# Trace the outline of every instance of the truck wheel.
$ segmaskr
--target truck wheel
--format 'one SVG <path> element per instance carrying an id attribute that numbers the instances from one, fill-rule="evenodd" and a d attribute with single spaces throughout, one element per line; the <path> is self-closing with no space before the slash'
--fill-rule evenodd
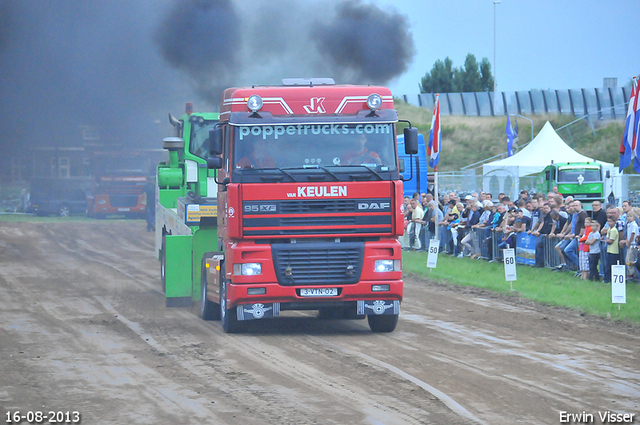
<path id="1" fill-rule="evenodd" d="M 227 304 L 226 300 L 227 296 L 227 285 L 228 283 L 226 279 L 225 266 L 223 262 L 220 272 L 221 273 L 220 284 L 220 309 L 221 321 L 223 329 L 226 333 L 238 333 L 242 331 L 244 327 L 242 323 L 237 320 L 237 312 L 236 308 L 227 309 Z"/>
<path id="2" fill-rule="evenodd" d="M 166 241 L 164 233 L 162 237 L 160 260 L 160 272 L 162 292 L 166 294 Z"/>
<path id="3" fill-rule="evenodd" d="M 367 317 L 370 328 L 372 332 L 393 332 L 398 322 L 398 315 L 378 315 L 380 316 L 372 315 L 368 315 Z"/>
<path id="4" fill-rule="evenodd" d="M 221 311 L 219 306 L 211 301 L 207 299 L 208 286 L 206 276 L 206 269 L 204 266 L 204 258 L 203 260 L 202 267 L 201 290 L 201 300 L 200 317 L 204 320 L 220 320 Z"/>

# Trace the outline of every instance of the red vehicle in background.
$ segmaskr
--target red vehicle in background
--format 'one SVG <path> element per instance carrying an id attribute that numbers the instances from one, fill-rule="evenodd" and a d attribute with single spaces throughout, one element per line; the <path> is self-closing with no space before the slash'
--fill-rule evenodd
<path id="1" fill-rule="evenodd" d="M 95 152 L 92 156 L 91 163 L 93 178 L 91 194 L 87 198 L 87 215 L 96 218 L 104 218 L 108 215 L 124 215 L 128 218 L 146 218 L 146 198 L 145 189 L 148 183 L 154 181 L 154 177 L 148 175 L 153 160 L 147 151 L 125 151 L 119 150 Z"/>

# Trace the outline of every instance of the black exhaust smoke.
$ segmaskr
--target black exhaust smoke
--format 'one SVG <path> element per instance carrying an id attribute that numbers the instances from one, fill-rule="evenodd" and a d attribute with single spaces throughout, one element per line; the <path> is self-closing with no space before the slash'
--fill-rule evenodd
<path id="1" fill-rule="evenodd" d="M 239 67 L 240 23 L 237 15 L 229 0 L 180 0 L 173 4 L 162 23 L 155 32 L 155 39 L 158 43 L 163 56 L 173 67 L 183 70 L 191 77 L 197 91 L 208 101 L 214 105 L 218 103 L 221 90 L 232 83 Z"/>
<path id="2" fill-rule="evenodd" d="M 337 16 L 326 23 L 317 22 L 312 28 L 312 37 L 319 52 L 333 62 L 337 70 L 343 69 L 352 75 L 352 79 L 359 82 L 382 84 L 406 71 L 415 53 L 414 43 L 405 17 L 396 12 L 386 12 L 371 4 L 364 4 L 360 1 L 341 2 L 337 7 Z"/>
<path id="3" fill-rule="evenodd" d="M 173 6 L 156 32 L 155 37 L 166 60 L 174 67 L 187 73 L 202 96 L 214 106 L 218 103 L 221 90 L 228 86 L 256 84 L 279 84 L 283 77 L 331 76 L 339 83 L 368 83 L 383 84 L 406 71 L 414 55 L 415 49 L 407 18 L 394 10 L 386 11 L 374 5 L 357 0 L 331 3 L 310 1 L 303 4 L 288 0 L 244 3 L 225 0 L 174 0 Z"/>

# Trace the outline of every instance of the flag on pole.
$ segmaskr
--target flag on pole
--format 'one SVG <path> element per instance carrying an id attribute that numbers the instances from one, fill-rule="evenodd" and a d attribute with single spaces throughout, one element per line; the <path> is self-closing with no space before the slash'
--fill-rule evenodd
<path id="1" fill-rule="evenodd" d="M 625 124 L 620 150 L 620 157 L 619 172 L 630 165 L 633 161 L 635 170 L 637 161 L 636 159 L 637 138 L 634 139 L 635 119 L 635 114 L 637 106 L 638 92 L 638 87 L 636 78 L 634 76 Z"/>
<path id="2" fill-rule="evenodd" d="M 506 131 L 507 139 L 507 145 L 508 155 L 509 157 L 513 156 L 513 150 L 514 134 L 513 130 L 511 126 L 509 114 L 507 117 Z"/>
<path id="3" fill-rule="evenodd" d="M 518 138 L 519 140 L 518 133 L 519 133 L 517 119 L 518 118 L 514 117 L 514 139 L 513 144 L 512 151 L 515 152 L 518 150 Z"/>
<path id="4" fill-rule="evenodd" d="M 439 94 L 437 94 L 435 102 L 428 145 L 427 155 L 429 158 L 429 166 L 436 169 L 439 161 L 439 155 L 441 140 L 440 121 L 440 117 Z"/>

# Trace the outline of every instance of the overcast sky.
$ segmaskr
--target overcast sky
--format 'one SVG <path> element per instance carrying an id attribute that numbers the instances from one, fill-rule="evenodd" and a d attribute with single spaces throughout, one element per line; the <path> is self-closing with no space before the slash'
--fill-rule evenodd
<path id="1" fill-rule="evenodd" d="M 435 61 L 450 56 L 455 67 L 463 65 L 466 54 L 473 53 L 479 62 L 484 56 L 494 63 L 494 6 L 496 14 L 496 63 L 497 91 L 508 91 L 538 89 L 565 89 L 602 87 L 604 77 L 618 77 L 618 86 L 625 84 L 635 75 L 640 74 L 640 2 L 636 0 L 503 0 L 495 6 L 493 0 L 377 0 L 376 4 L 393 6 L 408 17 L 416 46 L 416 55 L 408 71 L 399 78 L 388 84 L 395 94 L 417 94 L 420 78 L 432 68 Z"/>

